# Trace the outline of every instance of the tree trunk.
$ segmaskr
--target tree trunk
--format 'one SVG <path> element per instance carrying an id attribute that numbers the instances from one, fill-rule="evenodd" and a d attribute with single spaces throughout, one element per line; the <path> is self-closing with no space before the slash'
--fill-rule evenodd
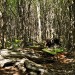
<path id="1" fill-rule="evenodd" d="M 39 0 L 37 0 L 37 12 L 38 24 L 38 35 L 37 33 L 38 38 L 37 36 L 37 41 L 40 42 L 42 41 L 41 34 L 41 25 L 40 12 L 40 4 Z"/>

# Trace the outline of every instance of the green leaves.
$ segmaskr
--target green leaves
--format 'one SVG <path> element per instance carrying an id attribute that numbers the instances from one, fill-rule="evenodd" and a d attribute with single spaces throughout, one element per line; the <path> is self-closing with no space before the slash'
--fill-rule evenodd
<path id="1" fill-rule="evenodd" d="M 64 49 L 60 48 L 53 49 L 47 48 L 45 48 L 41 50 L 43 50 L 43 51 L 51 54 L 54 55 L 56 54 L 64 51 Z"/>
<path id="2" fill-rule="evenodd" d="M 48 48 L 44 48 L 46 49 L 42 49 L 43 51 L 54 55 L 56 54 L 56 52 Z"/>
<path id="3" fill-rule="evenodd" d="M 21 40 L 15 39 L 12 41 L 12 45 L 16 48 L 18 48 L 20 46 Z"/>
<path id="4" fill-rule="evenodd" d="M 11 42 L 7 40 L 5 43 L 6 48 L 10 47 L 11 46 Z"/>
<path id="5" fill-rule="evenodd" d="M 5 46 L 6 44 L 6 48 L 10 48 L 12 45 L 12 48 L 16 48 L 20 47 L 20 43 L 23 41 L 16 39 L 12 40 L 10 43 L 9 39 L 7 42 L 6 40 Z"/>
<path id="6" fill-rule="evenodd" d="M 16 44 L 21 42 L 21 40 L 19 40 L 15 39 L 15 42 Z"/>

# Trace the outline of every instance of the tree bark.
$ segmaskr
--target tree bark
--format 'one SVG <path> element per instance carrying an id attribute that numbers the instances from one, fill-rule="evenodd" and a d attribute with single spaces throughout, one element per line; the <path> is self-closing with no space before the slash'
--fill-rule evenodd
<path id="1" fill-rule="evenodd" d="M 37 41 L 40 42 L 42 41 L 41 34 L 41 25 L 40 12 L 40 4 L 39 0 L 37 0 L 37 12 L 38 24 L 38 36 L 37 34 L 38 38 L 37 36 Z"/>

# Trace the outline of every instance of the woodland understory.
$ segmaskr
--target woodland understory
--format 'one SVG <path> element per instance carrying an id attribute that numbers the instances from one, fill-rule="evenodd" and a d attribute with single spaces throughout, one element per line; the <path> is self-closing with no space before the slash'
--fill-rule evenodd
<path id="1" fill-rule="evenodd" d="M 75 0 L 0 0 L 0 75 L 75 75 Z"/>

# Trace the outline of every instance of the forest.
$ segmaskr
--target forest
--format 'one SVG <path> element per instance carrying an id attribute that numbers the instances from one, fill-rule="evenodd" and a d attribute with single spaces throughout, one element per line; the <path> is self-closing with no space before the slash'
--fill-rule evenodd
<path id="1" fill-rule="evenodd" d="M 75 75 L 75 0 L 0 0 L 0 75 Z"/>

